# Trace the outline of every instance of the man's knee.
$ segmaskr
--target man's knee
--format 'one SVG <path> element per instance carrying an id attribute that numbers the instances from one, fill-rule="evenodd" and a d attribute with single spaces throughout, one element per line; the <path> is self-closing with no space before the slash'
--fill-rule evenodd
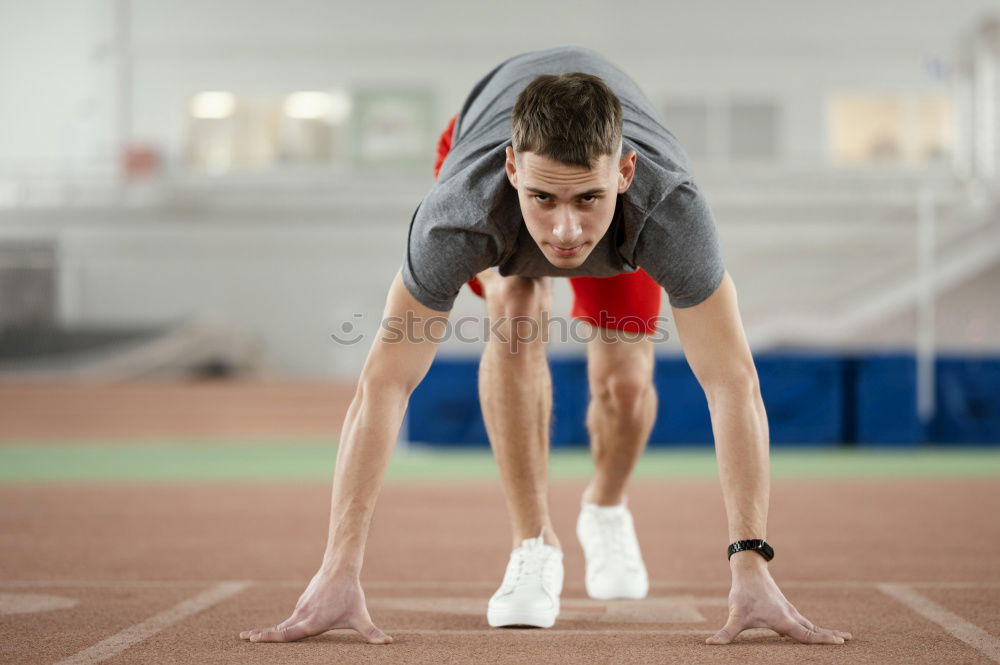
<path id="1" fill-rule="evenodd" d="M 551 294 L 546 280 L 520 277 L 502 277 L 494 275 L 483 284 L 490 321 L 490 348 L 496 349 L 501 348 L 506 352 L 518 356 L 525 356 L 521 352 L 525 347 L 542 348 L 547 338 L 545 327 L 547 320 L 545 314 L 551 307 Z"/>
<path id="2" fill-rule="evenodd" d="M 492 313 L 512 317 L 537 317 L 544 310 L 548 310 L 550 296 L 548 292 L 547 283 L 543 280 L 516 276 L 504 277 L 498 275 L 485 286 L 485 294 Z"/>
<path id="3" fill-rule="evenodd" d="M 591 397 L 603 410 L 609 410 L 619 417 L 634 418 L 641 417 L 644 404 L 650 393 L 654 390 L 651 373 L 641 368 L 627 367 L 613 367 L 594 376 L 590 383 Z"/>

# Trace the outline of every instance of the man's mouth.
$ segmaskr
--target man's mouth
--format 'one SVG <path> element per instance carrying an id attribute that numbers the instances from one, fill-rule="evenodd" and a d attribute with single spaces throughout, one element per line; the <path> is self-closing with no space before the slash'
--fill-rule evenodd
<path id="1" fill-rule="evenodd" d="M 555 245 L 550 245 L 550 246 L 555 254 L 561 257 L 571 257 L 579 253 L 583 246 L 583 243 L 569 247 L 563 247 Z"/>

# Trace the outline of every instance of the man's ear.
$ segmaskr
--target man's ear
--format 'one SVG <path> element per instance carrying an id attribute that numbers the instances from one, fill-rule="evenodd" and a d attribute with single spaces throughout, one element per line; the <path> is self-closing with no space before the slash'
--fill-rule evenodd
<path id="1" fill-rule="evenodd" d="M 636 151 L 630 150 L 627 154 L 622 157 L 619 163 L 619 176 L 618 180 L 619 184 L 618 191 L 619 194 L 624 193 L 630 186 L 634 178 L 637 155 Z"/>
<path id="2" fill-rule="evenodd" d="M 509 181 L 514 188 L 517 189 L 517 168 L 515 155 L 512 146 L 506 146 L 506 156 L 505 171 Z"/>

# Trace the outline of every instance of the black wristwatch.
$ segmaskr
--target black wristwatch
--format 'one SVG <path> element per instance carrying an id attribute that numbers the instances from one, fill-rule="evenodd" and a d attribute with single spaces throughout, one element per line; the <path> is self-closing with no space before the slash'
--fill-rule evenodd
<path id="1" fill-rule="evenodd" d="M 753 550 L 759 553 L 767 562 L 774 558 L 774 550 L 764 539 L 748 539 L 735 542 L 729 545 L 727 552 L 727 559 L 731 559 L 732 555 L 739 551 L 748 550 Z"/>

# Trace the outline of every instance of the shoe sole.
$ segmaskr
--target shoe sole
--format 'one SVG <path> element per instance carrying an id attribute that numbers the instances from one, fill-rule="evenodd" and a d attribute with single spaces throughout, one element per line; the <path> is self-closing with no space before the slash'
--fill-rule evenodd
<path id="1" fill-rule="evenodd" d="M 591 592 L 589 588 L 587 590 L 588 597 L 595 600 L 614 600 L 618 599 L 629 600 L 640 600 L 645 598 L 648 594 L 648 587 L 641 591 L 629 591 L 607 594 L 596 594 Z"/>
<path id="2" fill-rule="evenodd" d="M 492 627 L 525 626 L 543 628 L 553 627 L 559 612 L 558 606 L 555 611 L 523 610 L 519 609 L 499 610 L 488 608 L 487 615 L 488 624 Z"/>

